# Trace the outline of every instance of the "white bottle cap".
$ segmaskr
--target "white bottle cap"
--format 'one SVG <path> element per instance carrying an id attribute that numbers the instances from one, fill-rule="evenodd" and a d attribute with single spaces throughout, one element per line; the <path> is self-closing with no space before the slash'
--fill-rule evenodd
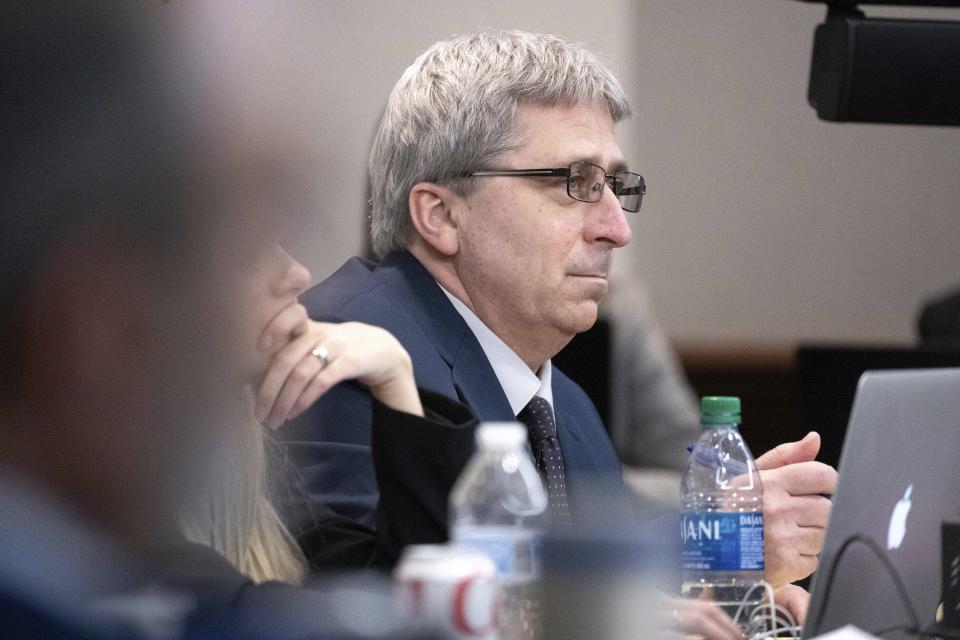
<path id="1" fill-rule="evenodd" d="M 480 448 L 488 450 L 507 450 L 522 447 L 527 438 L 527 432 L 523 425 L 515 422 L 490 422 L 481 424 L 477 431 L 477 440 Z"/>

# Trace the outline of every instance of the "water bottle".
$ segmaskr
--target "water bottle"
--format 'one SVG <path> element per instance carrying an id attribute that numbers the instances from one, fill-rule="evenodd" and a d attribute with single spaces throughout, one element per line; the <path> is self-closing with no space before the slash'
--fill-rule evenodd
<path id="1" fill-rule="evenodd" d="M 759 472 L 752 455 L 738 430 L 740 422 L 740 399 L 735 397 L 703 397 L 701 405 L 702 436 L 692 448 L 681 482 L 682 596 L 710 600 L 719 605 L 745 629 L 753 607 L 762 602 L 764 591 L 756 586 L 764 577 L 763 493 Z"/>
<path id="2" fill-rule="evenodd" d="M 529 640 L 537 637 L 539 628 L 537 586 L 541 575 L 539 545 L 547 499 L 545 488 L 526 447 L 527 431 L 518 423 L 484 423 L 477 431 L 477 450 L 452 489 L 450 500 L 451 540 L 454 544 L 480 550 L 492 559 L 496 567 L 500 594 L 497 636 L 503 640 Z"/>

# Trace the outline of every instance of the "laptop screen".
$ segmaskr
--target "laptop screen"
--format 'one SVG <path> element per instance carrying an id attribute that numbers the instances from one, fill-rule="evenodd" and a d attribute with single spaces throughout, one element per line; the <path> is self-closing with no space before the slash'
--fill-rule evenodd
<path id="1" fill-rule="evenodd" d="M 912 625 L 911 609 L 922 627 L 933 623 L 940 596 L 940 530 L 943 520 L 956 520 L 960 511 L 960 369 L 866 372 L 860 380 L 840 462 L 840 477 L 818 572 L 814 577 L 811 602 L 803 637 L 813 637 L 848 624 L 892 638 L 910 636 L 897 630 Z M 910 605 L 904 601 L 881 556 L 885 556 L 903 582 Z M 831 576 L 830 569 L 842 547 L 846 547 Z"/>

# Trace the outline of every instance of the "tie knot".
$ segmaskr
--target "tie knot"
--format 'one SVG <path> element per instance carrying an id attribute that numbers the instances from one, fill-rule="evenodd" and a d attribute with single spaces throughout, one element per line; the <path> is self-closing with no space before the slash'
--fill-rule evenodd
<path id="1" fill-rule="evenodd" d="M 530 437 L 535 440 L 542 440 L 547 438 L 556 436 L 556 428 L 553 414 L 551 406 L 549 402 L 540 396 L 534 396 L 518 417 L 527 426 Z"/>

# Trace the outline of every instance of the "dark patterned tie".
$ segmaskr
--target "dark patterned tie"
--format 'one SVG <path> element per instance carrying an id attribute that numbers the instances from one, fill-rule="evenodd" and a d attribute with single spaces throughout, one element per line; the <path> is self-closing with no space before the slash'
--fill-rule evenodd
<path id="1" fill-rule="evenodd" d="M 571 517 L 566 490 L 565 468 L 562 454 L 557 436 L 553 411 L 548 401 L 541 397 L 535 396 L 519 415 L 518 419 L 527 426 L 529 438 L 538 470 L 545 478 L 553 524 L 564 526 L 570 525 Z"/>

